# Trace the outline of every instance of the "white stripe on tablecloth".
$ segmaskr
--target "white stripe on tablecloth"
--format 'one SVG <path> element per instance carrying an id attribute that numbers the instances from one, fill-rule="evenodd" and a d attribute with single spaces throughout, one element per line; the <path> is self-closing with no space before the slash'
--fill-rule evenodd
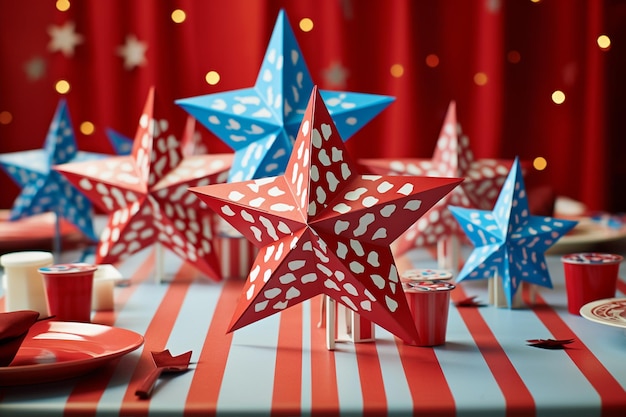
<path id="1" fill-rule="evenodd" d="M 274 314 L 234 332 L 217 403 L 217 415 L 225 415 L 239 412 L 244 414 L 264 410 L 271 410 L 274 385 L 274 376 L 276 361 L 276 347 L 278 338 L 280 315 Z"/>
<path id="2" fill-rule="evenodd" d="M 309 416 L 312 405 L 312 383 L 311 378 L 312 372 L 311 363 L 312 359 L 311 354 L 311 334 L 312 330 L 311 325 L 311 303 L 309 299 L 302 304 L 302 367 L 301 404 L 302 416 Z"/>
<path id="3" fill-rule="evenodd" d="M 336 343 L 335 348 L 335 359 L 338 400 L 340 409 L 353 410 L 363 410 L 362 390 L 358 367 L 357 358 L 355 347 L 352 343 Z"/>
<path id="4" fill-rule="evenodd" d="M 216 283 L 204 279 L 195 282 L 190 286 L 173 328 L 166 346 L 174 356 L 192 350 L 191 362 L 198 362 L 219 297 L 223 287 L 223 283 Z M 158 389 L 158 395 L 153 396 L 150 403 L 150 411 L 170 416 L 183 415 L 187 396 L 193 377 L 193 369 L 198 365 L 192 364 L 189 371 L 165 380 L 154 389 Z"/>
<path id="5" fill-rule="evenodd" d="M 387 403 L 388 416 L 403 415 L 402 409 L 406 410 L 413 408 L 413 403 L 411 393 L 406 379 L 404 370 L 394 336 L 389 332 L 380 326 L 376 326 L 375 330 L 376 346 L 377 352 L 381 362 L 385 361 L 385 366 L 381 366 L 381 370 Z"/>
<path id="6" fill-rule="evenodd" d="M 446 345 L 435 347 L 435 353 L 450 390 L 457 406 L 457 417 L 476 416 L 477 410 L 481 410 L 480 416 L 504 416 L 506 404 L 501 390 L 484 358 L 475 344 L 472 336 L 455 306 L 451 305 L 449 309 L 448 325 L 446 336 Z M 490 404 L 493 410 L 491 414 L 482 412 L 486 404 Z M 473 360 L 468 360 L 470 354 Z"/>
<path id="7" fill-rule="evenodd" d="M 564 350 L 549 350 L 531 347 L 526 345 L 526 339 L 547 338 L 559 338 L 559 335 L 552 335 L 531 309 L 512 309 L 490 307 L 479 310 L 533 397 L 537 410 L 548 410 L 563 409 L 562 399 L 569 397 L 569 406 L 568 416 L 589 416 L 589 410 L 584 408 L 588 405 L 600 406 L 600 397 Z M 560 381 L 550 377 L 550 369 L 558 369 Z M 582 388 L 577 392 L 571 392 L 571 384 Z M 541 417 L 542 413 L 538 411 L 537 416 Z"/>
<path id="8" fill-rule="evenodd" d="M 115 327 L 125 328 L 144 335 L 168 288 L 168 285 L 155 283 L 153 279 L 145 279 L 135 290 L 125 305 L 120 309 L 115 323 Z M 109 414 L 113 411 L 117 412 L 121 406 L 124 396 L 133 373 L 127 370 L 135 368 L 140 358 L 143 346 L 135 351 L 122 357 L 111 379 L 98 404 L 97 415 Z M 164 257 L 165 279 L 178 270 L 182 264 L 182 260 L 168 251 L 164 251 Z M 117 410 L 109 409 L 117 406 Z M 154 275 L 154 269 L 149 272 Z"/>

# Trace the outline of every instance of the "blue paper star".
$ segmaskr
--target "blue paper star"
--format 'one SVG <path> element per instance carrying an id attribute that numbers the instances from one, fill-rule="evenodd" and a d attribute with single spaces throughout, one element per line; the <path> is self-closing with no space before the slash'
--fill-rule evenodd
<path id="1" fill-rule="evenodd" d="M 503 286 L 509 305 L 512 305 L 513 298 L 522 281 L 552 288 L 551 282 L 545 258 L 545 251 L 557 242 L 559 238 L 573 228 L 577 221 L 562 220 L 549 217 L 530 215 L 525 187 L 518 158 L 516 159 L 503 186 L 493 211 L 488 211 L 449 206 L 451 211 L 468 237 L 475 247 L 458 275 L 457 282 L 466 279 L 480 279 L 493 278 L 496 274 L 503 279 Z"/>
<path id="2" fill-rule="evenodd" d="M 233 182 L 281 175 L 285 169 L 314 84 L 301 51 L 285 13 L 282 9 L 278 17 L 258 76 L 254 87 L 177 100 L 176 102 L 236 152 L 228 181 Z M 342 138 L 348 139 L 393 101 L 393 97 L 347 92 L 321 91 L 321 95 Z"/>
<path id="3" fill-rule="evenodd" d="M 0 165 L 22 190 L 14 202 L 9 219 L 15 220 L 47 212 L 52 212 L 76 226 L 85 236 L 94 241 L 98 240 L 94 230 L 92 205 L 81 193 L 58 173 L 51 168 L 55 165 L 70 162 L 78 162 L 101 158 L 106 155 L 78 151 L 68 109 L 65 100 L 61 100 L 58 105 L 45 140 L 44 148 L 40 149 L 0 154 Z"/>
<path id="4" fill-rule="evenodd" d="M 131 153 L 133 145 L 133 140 L 130 138 L 110 128 L 106 130 L 107 136 L 113 148 L 116 155 L 128 155 Z"/>

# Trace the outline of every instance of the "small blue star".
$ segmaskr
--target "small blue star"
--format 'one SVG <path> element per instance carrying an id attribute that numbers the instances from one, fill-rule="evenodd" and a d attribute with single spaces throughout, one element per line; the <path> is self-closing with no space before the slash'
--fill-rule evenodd
<path id="1" fill-rule="evenodd" d="M 53 212 L 78 228 L 85 236 L 94 241 L 98 240 L 94 230 L 92 206 L 88 199 L 58 173 L 51 168 L 55 165 L 70 162 L 86 161 L 100 158 L 106 155 L 78 151 L 66 101 L 61 100 L 58 105 L 45 140 L 44 148 L 10 153 L 0 154 L 0 165 L 22 190 L 14 202 L 9 219 L 15 220 L 47 212 Z"/>
<path id="2" fill-rule="evenodd" d="M 493 278 L 496 274 L 503 279 L 503 287 L 510 306 L 517 290 L 522 281 L 553 288 L 545 259 L 545 251 L 555 244 L 559 239 L 576 225 L 576 221 L 562 220 L 549 217 L 530 215 L 525 187 L 518 158 L 516 159 L 503 186 L 493 211 L 476 210 L 452 206 L 448 207 L 475 247 L 458 275 L 457 282 L 466 279 L 482 279 Z"/>
<path id="3" fill-rule="evenodd" d="M 177 100 L 176 102 L 236 152 L 227 182 L 236 182 L 283 174 L 293 147 L 294 141 L 314 85 L 302 53 L 285 13 L 282 9 L 278 17 L 258 76 L 254 87 Z M 342 138 L 348 139 L 393 101 L 393 97 L 349 92 L 321 91 L 321 95 Z"/>

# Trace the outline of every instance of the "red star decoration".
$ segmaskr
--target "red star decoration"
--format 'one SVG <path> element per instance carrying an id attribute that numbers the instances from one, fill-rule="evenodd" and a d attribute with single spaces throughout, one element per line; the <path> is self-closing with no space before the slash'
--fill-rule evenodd
<path id="1" fill-rule="evenodd" d="M 153 88 L 149 94 L 135 136 L 131 154 L 96 161 L 58 165 L 54 167 L 101 209 L 110 214 L 107 225 L 101 234 L 96 256 L 96 263 L 116 263 L 143 249 L 156 243 L 161 244 L 214 280 L 221 280 L 220 268 L 212 246 L 212 217 L 201 202 L 192 194 L 188 192 L 188 188 L 226 181 L 232 158 L 231 154 L 184 156 L 181 143 L 189 143 L 189 138 L 178 139 L 171 133 L 168 120 L 157 113 L 161 109 L 155 108 L 155 94 Z"/>
<path id="2" fill-rule="evenodd" d="M 259 253 L 251 270 L 228 331 L 233 331 L 304 301 L 319 294 L 327 295 L 409 343 L 418 340 L 418 334 L 409 310 L 389 245 L 436 202 L 460 183 L 461 179 L 399 176 L 361 175 L 357 173 L 357 166 L 350 158 L 318 91 L 314 88 L 300 128 L 284 175 L 235 183 L 221 184 L 191 189 L 211 208 L 259 248 Z"/>
<path id="3" fill-rule="evenodd" d="M 394 252 L 401 255 L 414 248 L 436 244 L 439 241 L 453 235 L 464 238 L 464 234 L 448 208 L 449 205 L 469 208 L 492 209 L 512 165 L 513 161 L 493 159 L 474 159 L 467 136 L 462 133 L 461 126 L 457 121 L 456 106 L 454 100 L 449 106 L 432 159 L 421 159 L 413 158 L 389 160 L 383 159 L 364 159 L 359 162 L 373 173 L 403 175 L 421 175 L 443 177 L 457 177 L 465 179 L 463 183 L 436 203 L 434 207 L 406 231 L 394 244 Z"/>

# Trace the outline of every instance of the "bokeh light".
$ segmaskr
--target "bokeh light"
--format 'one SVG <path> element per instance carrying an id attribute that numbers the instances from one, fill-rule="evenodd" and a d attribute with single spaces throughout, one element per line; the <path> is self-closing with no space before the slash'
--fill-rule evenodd
<path id="1" fill-rule="evenodd" d="M 3 111 L 1 112 L 0 113 L 0 124 L 6 125 L 11 123 L 13 119 L 13 118 L 12 114 L 8 111 Z"/>
<path id="2" fill-rule="evenodd" d="M 95 132 L 95 127 L 93 123 L 89 121 L 85 121 L 80 124 L 80 132 L 85 135 L 91 135 Z"/>
<path id="3" fill-rule="evenodd" d="M 545 169 L 547 165 L 547 160 L 543 157 L 536 157 L 533 161 L 533 166 L 536 170 L 541 171 Z"/>
<path id="4" fill-rule="evenodd" d="M 487 75 L 483 72 L 479 72 L 474 75 L 474 83 L 479 86 L 483 86 L 487 84 L 488 80 L 488 79 Z"/>
<path id="5" fill-rule="evenodd" d="M 597 43 L 599 47 L 603 50 L 607 50 L 610 49 L 611 43 L 611 42 L 610 38 L 606 35 L 600 35 L 597 39 Z"/>
<path id="6" fill-rule="evenodd" d="M 172 12 L 171 17 L 172 21 L 176 23 L 180 23 L 184 22 L 186 18 L 186 14 L 183 10 L 179 9 L 177 9 Z"/>
<path id="7" fill-rule="evenodd" d="M 438 66 L 439 64 L 439 57 L 435 54 L 429 54 L 426 58 L 426 65 L 429 67 L 434 68 Z"/>
<path id="8" fill-rule="evenodd" d="M 56 82 L 55 86 L 55 90 L 60 94 L 67 94 L 70 90 L 70 85 L 68 81 L 64 80 L 60 80 Z"/>
<path id="9" fill-rule="evenodd" d="M 206 74 L 205 78 L 206 82 L 210 85 L 214 85 L 218 84 L 220 80 L 220 76 L 218 72 L 214 71 L 210 71 Z"/>
<path id="10" fill-rule="evenodd" d="M 70 1 L 68 0 L 57 0 L 56 4 L 55 5 L 56 9 L 62 12 L 69 10 L 70 6 Z"/>
<path id="11" fill-rule="evenodd" d="M 512 50 L 507 53 L 507 58 L 508 62 L 515 64 L 519 63 L 521 60 L 521 54 L 516 50 Z"/>
<path id="12" fill-rule="evenodd" d="M 314 25 L 312 20 L 309 18 L 304 18 L 300 20 L 299 25 L 300 29 L 304 32 L 310 32 L 313 28 Z"/>
<path id="13" fill-rule="evenodd" d="M 552 101 L 556 104 L 562 104 L 565 100 L 565 94 L 561 90 L 557 90 L 552 93 Z"/>
<path id="14" fill-rule="evenodd" d="M 390 71 L 391 75 L 396 78 L 400 78 L 404 73 L 404 67 L 400 64 L 395 64 L 391 66 Z"/>

